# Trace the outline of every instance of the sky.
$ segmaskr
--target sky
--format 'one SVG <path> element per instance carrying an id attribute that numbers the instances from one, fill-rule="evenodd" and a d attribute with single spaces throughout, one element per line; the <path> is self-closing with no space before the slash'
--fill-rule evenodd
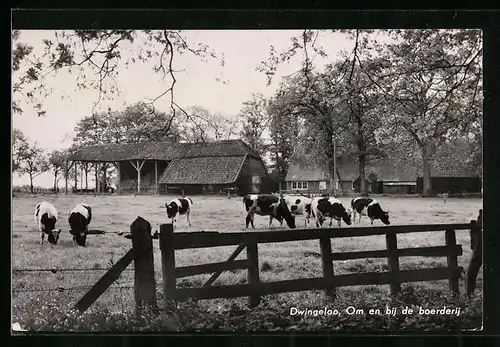
<path id="1" fill-rule="evenodd" d="M 301 54 L 279 67 L 271 85 L 267 87 L 267 78 L 265 74 L 256 70 L 257 65 L 268 59 L 271 44 L 279 53 L 287 49 L 292 45 L 291 37 L 302 34 L 302 30 L 200 30 L 184 32 L 189 42 L 207 44 L 218 54 L 224 54 L 224 67 L 214 60 L 203 62 L 197 57 L 187 54 L 174 56 L 174 70 L 180 70 L 176 73 L 175 102 L 182 107 L 201 106 L 213 113 L 219 113 L 230 116 L 236 116 L 241 108 L 242 103 L 252 98 L 252 93 L 260 93 L 267 97 L 272 96 L 277 89 L 281 78 L 300 70 Z M 98 98 L 97 90 L 76 90 L 75 75 L 61 70 L 56 75 L 47 77 L 47 83 L 52 87 L 52 92 L 45 101 L 46 116 L 39 117 L 28 104 L 23 107 L 23 114 L 12 114 L 12 127 L 20 130 L 31 140 L 47 151 L 67 148 L 72 142 L 73 130 L 78 121 L 91 115 L 93 106 Z M 116 82 L 119 92 L 113 100 L 101 102 L 99 107 L 119 110 L 135 103 L 158 95 L 170 85 L 170 80 L 162 80 L 160 75 L 152 70 L 156 60 L 145 64 L 134 64 L 120 70 Z M 318 36 L 317 41 L 329 55 L 326 59 L 314 54 L 310 55 L 315 65 L 320 69 L 327 63 L 340 59 L 339 54 L 342 50 L 351 51 L 355 43 L 344 34 L 328 32 L 321 32 Z M 54 31 L 21 31 L 19 41 L 32 45 L 38 53 L 42 48 L 42 38 L 54 38 Z M 35 178 L 35 185 L 47 187 L 52 186 L 53 178 L 49 172 Z M 169 111 L 169 98 L 165 97 L 154 104 L 159 111 Z M 12 175 L 13 185 L 29 184 L 28 177 L 19 177 L 16 173 Z M 125 48 L 122 58 L 127 58 L 128 53 Z"/>

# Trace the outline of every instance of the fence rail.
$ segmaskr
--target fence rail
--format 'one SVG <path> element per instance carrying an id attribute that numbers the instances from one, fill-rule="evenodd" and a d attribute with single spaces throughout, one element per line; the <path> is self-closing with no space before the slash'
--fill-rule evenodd
<path id="1" fill-rule="evenodd" d="M 174 233 L 172 224 L 160 224 L 159 240 L 162 268 L 162 284 L 165 306 L 165 310 L 169 307 L 168 302 L 190 299 L 210 299 L 219 298 L 248 297 L 250 306 L 258 305 L 262 295 L 313 290 L 325 290 L 326 295 L 335 299 L 337 287 L 368 285 L 389 285 L 391 294 L 397 294 L 401 289 L 401 283 L 440 280 L 448 279 L 450 291 L 457 296 L 459 290 L 458 281 L 463 269 L 458 266 L 458 257 L 463 254 L 462 246 L 456 243 L 456 230 L 478 230 L 473 222 L 466 224 L 399 225 L 372 227 L 297 229 L 282 231 L 236 232 L 232 233 L 204 232 Z M 138 216 L 131 227 L 132 249 L 110 269 L 76 305 L 82 312 L 89 307 L 114 281 L 125 268 L 133 262 L 135 270 L 134 291 L 137 308 L 147 304 L 156 307 L 156 301 L 153 253 L 153 240 L 149 223 Z M 294 242 L 292 241 L 317 240 L 320 251 L 323 277 L 303 278 L 270 282 L 261 281 L 260 276 L 258 244 L 267 243 Z M 176 267 L 175 250 L 225 246 L 238 246 L 227 260 L 223 262 Z M 332 252 L 332 240 L 348 237 L 367 237 L 385 235 L 387 249 L 349 252 Z M 388 271 L 344 274 L 335 274 L 335 261 L 366 258 L 387 258 Z M 406 248 L 398 248 L 397 238 L 398 234 L 419 233 L 424 232 L 443 232 L 445 246 L 437 246 Z M 447 263 L 446 267 L 425 268 L 406 270 L 400 270 L 400 259 L 416 256 L 446 257 Z M 223 285 L 212 285 L 223 271 L 247 269 L 247 284 Z M 177 279 L 207 273 L 213 274 L 203 286 L 193 288 L 177 287 Z M 237 256 L 246 248 L 246 259 L 236 260 Z"/>

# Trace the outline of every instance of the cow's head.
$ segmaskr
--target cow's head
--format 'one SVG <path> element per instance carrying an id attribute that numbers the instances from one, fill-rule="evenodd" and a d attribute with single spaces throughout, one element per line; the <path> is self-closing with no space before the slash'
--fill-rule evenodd
<path id="1" fill-rule="evenodd" d="M 352 211 L 349 209 L 345 209 L 345 212 L 342 217 L 343 221 L 348 225 L 351 225 L 351 221 Z"/>
<path id="2" fill-rule="evenodd" d="M 53 229 L 48 232 L 48 239 L 49 243 L 56 245 L 58 241 L 60 232 L 61 232 L 61 229 Z"/>
<path id="3" fill-rule="evenodd" d="M 84 247 L 86 246 L 86 242 L 87 234 L 85 232 L 81 232 L 74 235 L 74 236 L 76 243 L 80 246 Z"/>
<path id="4" fill-rule="evenodd" d="M 291 228 L 295 228 L 296 226 L 295 221 L 295 217 L 291 212 L 285 200 L 286 199 L 281 198 L 277 209 L 277 214 L 278 218 L 282 218 L 286 221 L 287 225 Z"/>
<path id="5" fill-rule="evenodd" d="M 387 224 L 385 225 L 390 225 L 389 216 L 389 211 L 384 212 L 383 210 L 382 213 L 382 214 L 380 219 L 382 223 Z"/>
<path id="6" fill-rule="evenodd" d="M 177 205 L 173 204 L 167 204 L 166 202 L 165 206 L 167 210 L 167 214 L 168 218 L 174 218 L 177 212 Z"/>

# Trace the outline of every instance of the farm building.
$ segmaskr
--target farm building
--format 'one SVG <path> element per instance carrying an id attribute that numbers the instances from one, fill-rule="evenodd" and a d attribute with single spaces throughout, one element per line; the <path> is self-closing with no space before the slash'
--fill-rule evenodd
<path id="1" fill-rule="evenodd" d="M 241 140 L 225 140 L 207 143 L 183 143 L 149 142 L 130 144 L 115 144 L 89 147 L 83 148 L 68 156 L 67 161 L 74 165 L 81 163 L 93 163 L 97 166 L 105 164 L 112 164 L 116 167 L 117 175 L 117 187 L 118 193 L 154 193 L 159 194 L 173 191 L 177 193 L 183 190 L 185 194 L 206 193 L 219 193 L 222 189 L 231 188 L 242 194 L 268 190 L 269 181 L 266 168 L 259 155 L 249 147 Z"/>
<path id="2" fill-rule="evenodd" d="M 481 179 L 478 177 L 469 176 L 457 177 L 435 177 L 431 177 L 431 182 L 432 190 L 436 193 L 440 194 L 441 193 L 457 194 L 470 193 L 482 193 L 482 186 Z M 416 192 L 420 194 L 423 192 L 423 177 L 418 177 L 416 183 Z"/>
<path id="3" fill-rule="evenodd" d="M 414 167 L 409 167 L 405 169 L 398 168 L 388 160 L 374 160 L 366 164 L 365 168 L 365 172 L 368 188 L 368 192 L 378 194 L 382 193 L 407 194 L 415 193 L 417 172 Z M 330 180 L 327 167 L 313 164 L 306 156 L 297 154 L 292 157 L 288 172 L 286 178 L 287 186 L 287 190 L 294 191 L 306 191 L 323 193 L 330 191 Z M 347 193 L 360 192 L 361 180 L 357 161 L 345 155 L 337 157 L 336 163 L 335 190 Z"/>

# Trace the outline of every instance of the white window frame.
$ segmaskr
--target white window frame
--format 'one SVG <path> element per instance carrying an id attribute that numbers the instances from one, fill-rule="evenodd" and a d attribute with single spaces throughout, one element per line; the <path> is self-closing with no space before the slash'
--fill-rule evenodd
<path id="1" fill-rule="evenodd" d="M 326 190 L 327 188 L 327 182 L 325 181 L 320 181 L 319 184 L 319 189 L 322 190 Z"/>
<path id="2" fill-rule="evenodd" d="M 292 181 L 292 190 L 308 190 L 308 182 L 306 181 Z"/>

